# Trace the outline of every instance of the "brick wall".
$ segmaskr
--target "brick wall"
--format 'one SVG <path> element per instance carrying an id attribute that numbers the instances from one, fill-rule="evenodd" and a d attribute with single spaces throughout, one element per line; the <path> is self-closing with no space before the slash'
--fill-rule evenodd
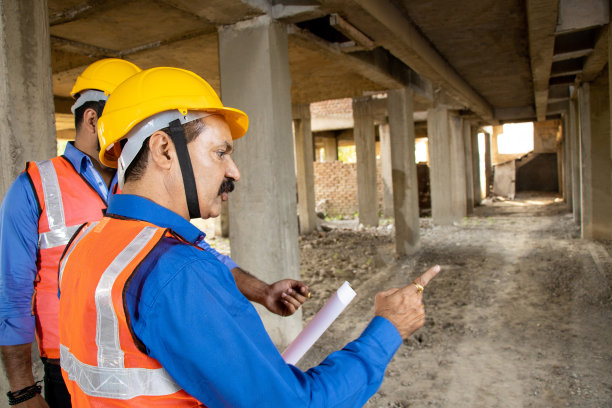
<path id="1" fill-rule="evenodd" d="M 333 162 L 314 162 L 315 194 L 315 201 L 318 210 L 322 211 L 329 216 L 335 216 L 340 215 L 351 216 L 358 212 L 356 163 L 345 163 L 338 161 Z M 379 211 L 382 210 L 382 188 L 381 167 L 380 160 L 377 160 L 377 185 L 378 195 Z M 326 201 L 323 205 L 319 205 L 322 201 Z"/>

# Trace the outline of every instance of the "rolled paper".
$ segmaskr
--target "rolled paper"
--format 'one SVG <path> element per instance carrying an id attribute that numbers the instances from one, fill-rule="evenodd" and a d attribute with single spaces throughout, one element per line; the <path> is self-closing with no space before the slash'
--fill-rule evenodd
<path id="1" fill-rule="evenodd" d="M 351 287 L 349 283 L 345 281 L 341 286 L 325 304 L 282 354 L 283 359 L 289 364 L 295 365 L 312 346 L 349 304 L 357 294 Z"/>

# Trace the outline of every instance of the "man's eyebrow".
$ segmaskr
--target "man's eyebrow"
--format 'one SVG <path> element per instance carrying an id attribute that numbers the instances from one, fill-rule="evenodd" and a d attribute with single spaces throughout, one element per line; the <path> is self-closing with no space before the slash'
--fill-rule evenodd
<path id="1" fill-rule="evenodd" d="M 233 147 L 229 142 L 225 142 L 226 149 L 226 153 L 231 153 L 233 151 Z"/>

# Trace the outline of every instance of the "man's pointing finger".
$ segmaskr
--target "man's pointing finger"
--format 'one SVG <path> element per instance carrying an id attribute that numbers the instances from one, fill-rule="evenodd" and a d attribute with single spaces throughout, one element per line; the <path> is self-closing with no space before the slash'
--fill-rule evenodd
<path id="1" fill-rule="evenodd" d="M 419 278 L 415 279 L 415 282 L 425 287 L 429 282 L 432 279 L 439 273 L 441 269 L 439 265 L 435 265 L 420 276 Z"/>

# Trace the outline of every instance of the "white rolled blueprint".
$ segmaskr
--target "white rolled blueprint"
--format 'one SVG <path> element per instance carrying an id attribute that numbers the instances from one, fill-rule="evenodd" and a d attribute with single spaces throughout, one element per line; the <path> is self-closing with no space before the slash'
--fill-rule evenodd
<path id="1" fill-rule="evenodd" d="M 282 354 L 282 356 L 287 363 L 295 365 L 318 339 L 356 296 L 356 292 L 351 288 L 349 283 L 345 281 L 337 291 L 325 304 Z"/>

